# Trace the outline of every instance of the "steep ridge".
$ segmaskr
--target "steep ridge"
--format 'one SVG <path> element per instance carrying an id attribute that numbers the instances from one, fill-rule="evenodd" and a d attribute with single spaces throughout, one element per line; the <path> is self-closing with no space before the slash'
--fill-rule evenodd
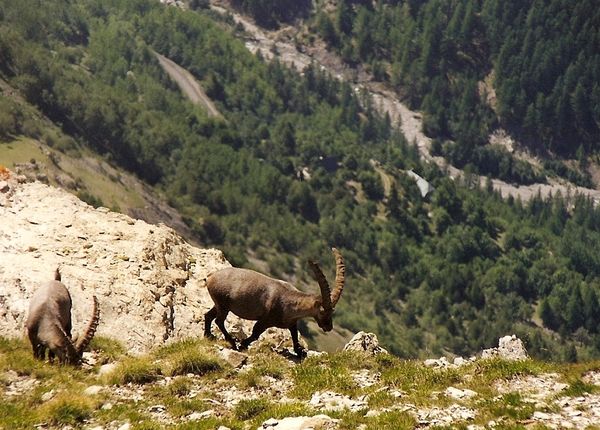
<path id="1" fill-rule="evenodd" d="M 210 7 L 217 12 L 230 15 L 236 23 L 241 24 L 247 34 L 246 47 L 252 52 L 258 52 L 269 61 L 276 58 L 281 62 L 300 71 L 310 64 L 314 64 L 337 78 L 351 83 L 357 92 L 365 92 L 371 96 L 377 109 L 383 114 L 388 114 L 393 124 L 398 126 L 408 141 L 416 145 L 423 160 L 429 163 L 435 163 L 451 177 L 456 178 L 463 176 L 463 171 L 451 165 L 443 158 L 430 155 L 431 139 L 422 132 L 422 117 L 420 113 L 412 111 L 403 103 L 398 95 L 381 83 L 373 81 L 371 76 L 360 66 L 355 68 L 346 64 L 335 54 L 326 50 L 323 44 L 316 43 L 309 46 L 295 44 L 298 28 L 290 27 L 277 31 L 268 31 L 257 26 L 248 18 L 238 13 L 225 1 L 213 0 Z M 492 187 L 504 197 L 510 196 L 526 201 L 538 195 L 545 197 L 559 193 L 565 196 L 580 194 L 590 197 L 596 202 L 600 202 L 600 190 L 591 189 L 574 185 L 563 180 L 549 179 L 549 184 L 514 185 L 497 179 L 491 179 Z M 487 176 L 476 176 L 473 181 L 482 185 L 489 181 Z"/>

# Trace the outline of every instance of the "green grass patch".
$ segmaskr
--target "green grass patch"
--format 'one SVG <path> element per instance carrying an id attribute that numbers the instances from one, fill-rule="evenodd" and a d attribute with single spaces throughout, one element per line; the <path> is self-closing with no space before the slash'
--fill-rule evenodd
<path id="1" fill-rule="evenodd" d="M 0 338 L 0 350 L 3 354 L 0 354 L 0 371 L 5 371 L 10 370 L 14 371 L 20 375 L 31 375 L 39 372 L 41 367 L 43 367 L 43 362 L 34 358 L 31 347 L 25 340 Z M 45 374 L 47 372 L 41 371 Z"/>
<path id="2" fill-rule="evenodd" d="M 471 389 L 481 394 L 489 396 L 495 393 L 494 382 L 502 380 L 509 380 L 518 376 L 537 375 L 556 371 L 557 367 L 549 363 L 545 363 L 533 360 L 509 361 L 495 358 L 486 360 L 479 360 L 473 364 L 465 368 L 464 372 L 472 374 L 473 376 L 466 385 Z"/>
<path id="3" fill-rule="evenodd" d="M 170 402 L 166 402 L 169 413 L 173 416 L 178 417 L 182 417 L 190 414 L 196 412 L 202 412 L 211 409 L 212 405 L 204 400 L 198 399 L 175 399 L 175 401 Z"/>
<path id="4" fill-rule="evenodd" d="M 174 428 L 176 430 L 213 430 L 217 429 L 222 426 L 224 426 L 233 430 L 240 430 L 246 428 L 243 424 L 236 421 L 220 418 L 215 417 L 211 417 L 203 420 L 190 421 L 176 425 Z"/>
<path id="5" fill-rule="evenodd" d="M 246 404 L 241 407 L 239 403 L 234 410 L 234 416 L 239 420 L 244 422 L 244 428 L 259 428 L 262 423 L 270 418 L 281 419 L 288 417 L 307 416 L 312 416 L 316 414 L 315 410 L 303 403 L 297 402 L 276 403 L 263 398 L 245 400 Z M 246 415 L 249 418 L 241 418 Z"/>
<path id="6" fill-rule="evenodd" d="M 286 359 L 278 355 L 271 353 L 258 353 L 252 360 L 252 365 L 248 370 L 238 373 L 237 378 L 240 386 L 245 388 L 262 386 L 264 384 L 263 377 L 267 376 L 279 380 L 283 379 L 289 373 L 291 365 Z"/>
<path id="7" fill-rule="evenodd" d="M 89 349 L 93 350 L 99 353 L 101 358 L 100 361 L 105 363 L 110 361 L 114 361 L 124 356 L 126 352 L 126 350 L 122 344 L 118 341 L 114 339 L 109 338 L 100 336 L 95 336 L 91 341 Z"/>
<path id="8" fill-rule="evenodd" d="M 457 369 L 435 369 L 425 366 L 422 362 L 413 360 L 397 360 L 394 366 L 383 369 L 381 379 L 382 383 L 404 391 L 411 400 L 418 404 L 429 404 L 432 398 L 431 394 L 435 391 L 437 392 L 445 390 L 449 386 L 459 384 L 462 380 L 462 373 L 464 372 Z"/>
<path id="9" fill-rule="evenodd" d="M 367 421 L 365 430 L 405 430 L 414 429 L 417 424 L 415 417 L 406 412 L 398 411 L 389 411 L 381 414 Z"/>
<path id="10" fill-rule="evenodd" d="M 126 402 L 121 402 L 114 404 L 112 408 L 108 409 L 101 409 L 97 410 L 93 417 L 95 422 L 108 428 L 112 427 L 109 424 L 117 422 L 122 423 L 128 422 L 143 425 L 146 423 L 153 423 L 152 418 L 144 412 L 140 411 L 137 403 L 128 401 Z"/>
<path id="11" fill-rule="evenodd" d="M 202 375 L 223 370 L 226 366 L 224 362 L 217 357 L 212 347 L 208 346 L 204 340 L 198 339 L 186 339 L 160 348 L 155 355 L 163 361 L 166 373 L 172 376 L 190 374 Z"/>
<path id="12" fill-rule="evenodd" d="M 33 356 L 29 342 L 23 339 L 8 339 L 0 337 L 0 374 L 9 370 L 16 372 L 19 376 L 28 376 L 43 381 L 51 379 L 55 383 L 70 386 L 88 377 L 88 372 L 78 367 L 67 365 L 59 365 L 56 360 L 53 365 L 45 361 L 37 360 Z"/>
<path id="13" fill-rule="evenodd" d="M 256 398 L 254 399 L 242 399 L 235 407 L 233 412 L 235 417 L 240 420 L 244 421 L 249 420 L 257 416 L 268 409 L 270 405 L 270 401 L 264 398 Z"/>
<path id="14" fill-rule="evenodd" d="M 370 409 L 381 408 L 387 407 L 392 405 L 398 401 L 398 399 L 387 392 L 387 390 L 382 390 L 373 393 L 369 395 L 368 400 L 368 405 Z"/>
<path id="15" fill-rule="evenodd" d="M 46 164 L 51 162 L 42 150 L 39 143 L 32 139 L 26 138 L 20 138 L 12 141 L 0 143 L 0 160 L 2 160 L 2 164 L 12 170 L 15 163 L 29 163 L 32 159 Z"/>
<path id="16" fill-rule="evenodd" d="M 490 382 L 502 379 L 509 379 L 516 376 L 531 375 L 537 375 L 548 372 L 555 371 L 556 367 L 549 363 L 545 363 L 533 360 L 523 360 L 515 361 L 505 360 L 497 358 L 492 359 L 478 360 L 469 368 L 476 376 L 483 377 Z"/>
<path id="17" fill-rule="evenodd" d="M 59 143 L 67 141 L 68 146 L 73 142 L 66 136 L 53 139 L 54 132 L 49 132 L 41 139 L 50 145 L 45 145 L 33 139 L 23 137 L 7 142 L 0 142 L 0 159 L 2 164 L 12 170 L 15 163 L 29 163 L 33 158 L 40 167 L 40 172 L 47 175 L 51 185 L 57 185 L 54 178 L 57 173 L 66 173 L 72 176 L 77 182 L 79 186 L 78 196 L 83 200 L 94 206 L 103 205 L 120 210 L 125 213 L 132 208 L 142 208 L 145 204 L 144 199 L 136 189 L 125 185 L 117 178 L 122 174 L 117 170 L 113 173 L 113 169 L 88 150 L 82 148 L 66 147 Z M 59 160 L 60 170 L 48 156 L 48 150 L 55 155 L 55 159 Z M 49 144 L 55 141 L 60 144 L 54 145 Z M 61 152 L 54 151 L 58 148 Z"/>
<path id="18" fill-rule="evenodd" d="M 0 402 L 0 429 L 31 429 L 37 421 L 37 417 L 33 408 L 24 402 L 19 402 L 9 401 L 3 398 Z"/>
<path id="19" fill-rule="evenodd" d="M 488 421 L 492 419 L 502 418 L 514 421 L 526 420 L 532 416 L 535 410 L 535 406 L 533 403 L 524 401 L 521 394 L 512 392 L 514 393 L 508 393 L 501 396 L 490 399 L 485 399 L 477 403 L 477 408 L 481 417 Z"/>
<path id="20" fill-rule="evenodd" d="M 91 416 L 94 409 L 93 401 L 87 396 L 64 393 L 59 393 L 52 399 L 39 407 L 39 418 L 41 421 L 48 422 L 53 425 L 80 425 Z"/>
<path id="21" fill-rule="evenodd" d="M 170 395 L 180 397 L 185 396 L 190 393 L 193 383 L 191 379 L 187 377 L 178 377 L 174 379 L 167 387 Z"/>
<path id="22" fill-rule="evenodd" d="M 147 356 L 141 357 L 129 357 L 120 362 L 114 370 L 114 371 L 106 376 L 105 382 L 115 385 L 124 385 L 129 383 L 140 384 L 145 384 L 153 382 L 159 378 L 162 374 L 160 366 L 156 363 L 153 362 L 151 358 Z"/>
<path id="23" fill-rule="evenodd" d="M 336 353 L 325 356 L 313 357 L 308 358 L 292 369 L 292 376 L 295 386 L 292 391 L 293 396 L 303 399 L 307 399 L 311 397 L 314 392 L 319 391 L 328 390 L 347 395 L 355 395 L 359 388 L 349 372 L 355 368 L 356 363 L 348 363 L 349 355 L 342 353 Z"/>
<path id="24" fill-rule="evenodd" d="M 168 374 L 172 376 L 189 374 L 204 375 L 213 372 L 219 371 L 223 369 L 223 365 L 221 361 L 213 355 L 211 355 L 201 351 L 186 351 L 175 355 L 169 359 L 167 367 L 168 369 Z"/>
<path id="25" fill-rule="evenodd" d="M 600 361 L 596 360 L 595 361 L 591 361 L 572 364 L 563 364 L 559 366 L 556 372 L 562 374 L 566 382 L 570 382 L 575 381 L 582 378 L 586 373 L 594 371 L 596 372 L 600 371 Z"/>
<path id="26" fill-rule="evenodd" d="M 568 387 L 564 389 L 560 392 L 560 396 L 578 397 L 587 394 L 591 394 L 600 391 L 599 387 L 593 384 L 587 383 L 580 379 L 576 379 L 576 380 L 570 383 Z"/>

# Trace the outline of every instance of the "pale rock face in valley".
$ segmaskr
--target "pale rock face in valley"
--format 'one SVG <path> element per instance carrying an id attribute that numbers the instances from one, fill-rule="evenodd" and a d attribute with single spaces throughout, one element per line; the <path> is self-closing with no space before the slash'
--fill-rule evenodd
<path id="1" fill-rule="evenodd" d="M 98 297 L 101 315 L 97 335 L 110 337 L 120 341 L 132 352 L 143 352 L 170 340 L 202 336 L 203 315 L 213 304 L 205 288 L 205 279 L 210 273 L 230 265 L 220 250 L 195 248 L 187 243 L 170 228 L 163 225 L 153 225 L 101 208 L 95 209 L 65 191 L 37 182 L 21 183 L 14 177 L 6 179 L 0 198 L 0 310 L 0 336 L 11 337 L 24 336 L 24 323 L 27 316 L 29 300 L 36 288 L 53 278 L 55 269 L 60 268 L 63 282 L 69 290 L 72 297 L 73 334 L 79 333 L 92 313 L 92 294 Z M 235 328 L 241 324 L 248 331 L 252 322 L 242 322 L 232 316 L 230 324 Z"/>

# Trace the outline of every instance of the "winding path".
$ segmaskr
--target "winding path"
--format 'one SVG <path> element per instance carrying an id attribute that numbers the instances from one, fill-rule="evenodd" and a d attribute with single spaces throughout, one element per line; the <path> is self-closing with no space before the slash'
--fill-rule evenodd
<path id="1" fill-rule="evenodd" d="M 209 116 L 213 117 L 222 118 L 223 117 L 192 74 L 188 71 L 171 60 L 164 56 L 155 52 L 154 53 L 160 64 L 167 73 L 177 84 L 185 95 L 195 104 L 199 104 L 204 106 Z"/>

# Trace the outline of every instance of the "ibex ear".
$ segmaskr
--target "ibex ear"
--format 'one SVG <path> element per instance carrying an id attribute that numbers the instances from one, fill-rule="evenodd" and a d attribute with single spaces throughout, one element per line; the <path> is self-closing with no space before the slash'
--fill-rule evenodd
<path id="1" fill-rule="evenodd" d="M 322 305 L 324 309 L 328 310 L 332 310 L 331 295 L 329 285 L 322 271 L 316 262 L 308 260 L 309 265 L 313 272 L 314 277 L 320 286 L 322 299 Z"/>

